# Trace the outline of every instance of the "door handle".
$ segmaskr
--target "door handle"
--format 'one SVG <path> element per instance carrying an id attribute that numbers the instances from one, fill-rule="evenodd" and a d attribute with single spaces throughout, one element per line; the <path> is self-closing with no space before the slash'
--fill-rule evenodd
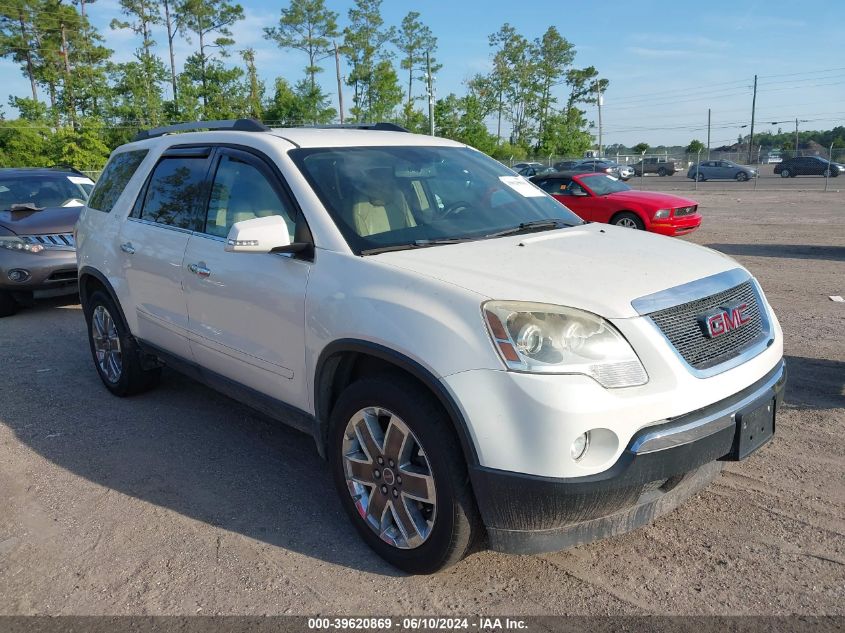
<path id="1" fill-rule="evenodd" d="M 206 278 L 210 276 L 211 272 L 209 269 L 202 264 L 197 264 L 193 263 L 188 266 L 188 268 L 191 272 L 202 278 Z"/>
<path id="2" fill-rule="evenodd" d="M 135 249 L 131 243 L 132 242 L 128 242 L 120 245 L 120 249 L 124 252 L 131 255 L 135 253 Z"/>

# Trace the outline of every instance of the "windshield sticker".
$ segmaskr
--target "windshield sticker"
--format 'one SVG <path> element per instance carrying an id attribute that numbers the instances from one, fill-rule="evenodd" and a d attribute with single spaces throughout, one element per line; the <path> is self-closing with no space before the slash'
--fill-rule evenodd
<path id="1" fill-rule="evenodd" d="M 75 176 L 67 176 L 69 181 L 75 184 L 88 184 L 92 185 L 95 183 L 91 179 L 87 177 Z"/>
<path id="2" fill-rule="evenodd" d="M 520 176 L 500 176 L 499 178 L 501 182 L 520 194 L 525 197 L 542 197 L 546 195 L 543 191 L 530 182 Z"/>

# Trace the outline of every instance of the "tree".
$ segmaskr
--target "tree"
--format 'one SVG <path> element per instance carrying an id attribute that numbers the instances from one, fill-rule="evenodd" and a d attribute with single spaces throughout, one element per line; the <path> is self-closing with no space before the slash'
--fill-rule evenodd
<path id="1" fill-rule="evenodd" d="M 644 142 L 640 142 L 632 147 L 632 151 L 637 154 L 642 154 L 648 151 L 649 145 Z"/>
<path id="2" fill-rule="evenodd" d="M 205 111 L 209 103 L 209 92 L 217 89 L 209 83 L 209 65 L 213 57 L 210 50 L 216 49 L 221 57 L 228 56 L 227 47 L 234 44 L 230 27 L 244 17 L 243 8 L 238 4 L 234 4 L 229 0 L 183 0 L 178 11 L 182 16 L 182 29 L 198 37 L 198 49 L 186 62 L 186 66 L 190 63 L 196 67 L 191 72 L 198 78 L 202 88 L 200 94 L 205 116 L 210 116 Z M 222 69 L 221 64 L 216 64 L 213 70 L 219 76 Z"/>
<path id="3" fill-rule="evenodd" d="M 339 35 L 337 27 L 337 13 L 326 9 L 324 0 L 292 0 L 288 9 L 282 9 L 278 26 L 264 29 L 265 38 L 275 41 L 280 48 L 299 50 L 308 56 L 308 64 L 305 69 L 308 85 L 307 91 L 311 105 L 310 117 L 313 123 L 320 123 L 320 105 L 327 99 L 318 86 L 316 75 L 324 70 L 319 66 L 319 62 L 333 54 L 333 39 Z"/>
<path id="4" fill-rule="evenodd" d="M 160 84 L 166 79 L 166 72 L 162 62 L 153 52 L 154 41 L 152 37 L 152 28 L 162 22 L 160 14 L 160 4 L 158 0 L 120 0 L 121 11 L 130 19 L 126 20 L 113 19 L 110 25 L 112 29 L 129 29 L 141 38 L 140 46 L 135 55 L 136 61 L 117 65 L 115 81 L 118 95 L 122 102 L 120 110 L 124 119 L 136 120 L 145 125 L 157 126 L 162 118 L 163 102 Z"/>
<path id="5" fill-rule="evenodd" d="M 706 149 L 705 145 L 700 141 L 694 138 L 689 144 L 686 148 L 686 152 L 689 154 L 697 154 L 702 151 Z"/>
<path id="6" fill-rule="evenodd" d="M 16 62 L 21 64 L 23 73 L 29 78 L 32 94 L 32 99 L 36 101 L 38 99 L 32 49 L 35 44 L 32 37 L 31 16 L 32 7 L 30 0 L 11 0 L 0 6 L 0 48 L 5 56 L 10 56 Z"/>
<path id="7" fill-rule="evenodd" d="M 225 67 L 220 60 L 214 59 L 203 60 L 199 53 L 194 53 L 186 59 L 183 73 L 179 76 L 180 82 L 181 106 L 188 119 L 218 119 L 239 118 L 247 115 L 249 111 L 249 90 L 244 81 L 244 71 L 239 67 Z"/>
<path id="8" fill-rule="evenodd" d="M 489 36 L 489 45 L 497 50 L 494 56 L 494 71 L 497 75 L 497 91 L 499 95 L 499 118 L 503 113 L 512 125 L 511 144 L 529 146 L 531 131 L 529 124 L 529 115 L 536 106 L 538 94 L 535 72 L 536 67 L 531 48 L 527 40 L 510 25 L 506 23 L 498 32 Z"/>
<path id="9" fill-rule="evenodd" d="M 420 13 L 411 11 L 403 19 L 401 25 L 393 40 L 394 45 L 399 49 L 401 56 L 400 68 L 408 71 L 408 83 L 404 116 L 407 125 L 414 118 L 413 97 L 413 84 L 415 72 L 428 72 L 427 57 L 433 74 L 443 67 L 432 57 L 437 48 L 437 39 L 428 27 L 419 20 Z M 426 79 L 425 73 L 419 78 Z"/>
<path id="10" fill-rule="evenodd" d="M 355 0 L 355 4 L 348 12 L 350 24 L 344 30 L 344 43 L 342 49 L 351 68 L 346 83 L 353 87 L 353 99 L 354 105 L 351 111 L 357 122 L 372 120 L 374 103 L 383 111 L 388 95 L 394 94 L 399 85 L 395 72 L 387 73 L 382 61 L 389 63 L 390 54 L 385 45 L 394 38 L 394 28 L 383 28 L 384 23 L 380 13 L 382 0 Z M 388 83 L 391 76 L 396 87 Z M 377 89 L 385 94 L 383 96 L 377 93 Z M 378 77 L 376 73 L 377 68 L 381 70 Z M 401 101 L 401 89 L 399 99 L 394 105 Z"/>
<path id="11" fill-rule="evenodd" d="M 274 95 L 264 107 L 264 117 L 267 122 L 284 126 L 295 126 L 305 124 L 308 115 L 307 107 L 302 100 L 291 88 L 286 80 L 280 77 L 276 79 Z"/>
<path id="12" fill-rule="evenodd" d="M 565 79 L 567 67 L 571 66 L 575 57 L 575 53 L 573 45 L 560 35 L 555 26 L 550 26 L 541 38 L 535 40 L 532 49 L 536 62 L 536 79 L 539 85 L 540 93 L 537 100 L 538 136 L 542 138 L 544 129 L 552 107 L 556 101 L 552 93 L 553 89 Z"/>
<path id="13" fill-rule="evenodd" d="M 255 52 L 253 48 L 248 48 L 240 52 L 242 57 L 247 66 L 248 86 L 249 93 L 247 99 L 247 104 L 249 115 L 254 118 L 261 119 L 263 109 L 262 105 L 264 90 L 264 84 L 258 78 L 257 70 L 255 66 Z"/>

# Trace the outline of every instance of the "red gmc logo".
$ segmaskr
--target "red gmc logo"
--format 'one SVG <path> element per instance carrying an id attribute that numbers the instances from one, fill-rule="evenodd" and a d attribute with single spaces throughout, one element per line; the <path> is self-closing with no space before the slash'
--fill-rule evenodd
<path id="1" fill-rule="evenodd" d="M 723 307 L 700 316 L 699 319 L 705 335 L 709 338 L 715 338 L 722 335 L 739 328 L 749 321 L 751 317 L 746 314 L 748 307 L 748 303 L 744 303 L 736 305 Z"/>

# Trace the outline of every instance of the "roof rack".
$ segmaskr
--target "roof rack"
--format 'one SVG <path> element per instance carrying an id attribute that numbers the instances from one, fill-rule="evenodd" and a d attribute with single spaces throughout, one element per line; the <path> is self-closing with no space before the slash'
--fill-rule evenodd
<path id="1" fill-rule="evenodd" d="M 139 131 L 133 140 L 133 142 L 162 136 L 168 134 L 179 132 L 201 130 L 224 130 L 237 131 L 260 132 L 267 131 L 270 129 L 262 123 L 254 119 L 235 119 L 230 120 L 222 120 L 187 122 L 146 130 Z"/>
<path id="2" fill-rule="evenodd" d="M 379 122 L 375 123 L 331 124 L 302 125 L 296 127 L 316 129 L 354 129 L 365 130 L 402 132 L 409 133 L 409 130 L 397 124 L 386 122 Z"/>

